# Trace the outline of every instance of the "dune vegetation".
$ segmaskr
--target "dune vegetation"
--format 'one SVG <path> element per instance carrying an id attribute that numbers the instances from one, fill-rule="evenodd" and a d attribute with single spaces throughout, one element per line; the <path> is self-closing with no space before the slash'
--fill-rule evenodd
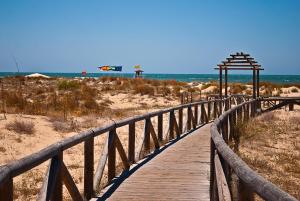
<path id="1" fill-rule="evenodd" d="M 244 125 L 239 127 L 239 148 L 238 152 L 241 157 L 247 164 L 261 175 L 298 199 L 300 199 L 300 119 L 299 108 L 294 111 L 287 111 L 283 110 L 277 111 L 269 112 L 255 118 Z"/>

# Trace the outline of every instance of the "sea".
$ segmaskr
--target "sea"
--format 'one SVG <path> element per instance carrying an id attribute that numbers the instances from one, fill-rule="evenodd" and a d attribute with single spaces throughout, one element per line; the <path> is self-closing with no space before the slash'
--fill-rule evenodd
<path id="1" fill-rule="evenodd" d="M 217 81 L 219 76 L 218 74 L 156 74 L 143 74 L 143 77 L 148 79 L 169 80 L 174 80 L 186 82 L 202 82 Z M 268 82 L 282 84 L 288 84 L 295 83 L 300 84 L 300 75 L 272 75 L 260 74 L 260 82 Z M 252 82 L 252 74 L 229 74 L 228 77 L 228 81 L 230 82 L 247 83 Z M 133 78 L 135 74 L 131 73 L 87 73 L 87 77 L 97 78 L 105 76 L 121 77 L 128 78 Z M 81 73 L 55 73 L 39 72 L 40 73 L 52 77 L 78 78 L 83 76 Z M 12 72 L 0 72 L 0 77 L 13 76 L 21 75 L 23 76 L 28 75 L 34 72 L 18 72 L 20 73 Z"/>

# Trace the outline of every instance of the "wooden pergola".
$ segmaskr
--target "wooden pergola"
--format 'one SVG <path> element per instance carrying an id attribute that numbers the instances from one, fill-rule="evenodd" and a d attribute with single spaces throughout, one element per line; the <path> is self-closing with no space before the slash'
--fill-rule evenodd
<path id="1" fill-rule="evenodd" d="M 231 53 L 230 58 L 226 58 L 226 61 L 222 61 L 222 64 L 218 64 L 216 70 L 219 70 L 219 84 L 220 90 L 219 95 L 221 99 L 222 97 L 222 89 L 223 71 L 224 69 L 225 75 L 224 79 L 225 85 L 225 97 L 229 96 L 228 95 L 227 91 L 228 81 L 228 70 L 252 70 L 253 72 L 253 98 L 259 97 L 259 72 L 260 70 L 264 70 L 250 55 L 242 52 L 237 52 L 236 54 L 232 54 Z"/>

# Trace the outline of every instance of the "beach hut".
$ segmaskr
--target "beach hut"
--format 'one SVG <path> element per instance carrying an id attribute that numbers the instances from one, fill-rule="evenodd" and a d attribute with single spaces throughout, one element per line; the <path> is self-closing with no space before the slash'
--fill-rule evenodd
<path id="1" fill-rule="evenodd" d="M 135 78 L 142 78 L 142 73 L 145 72 L 141 69 L 140 65 L 136 65 L 134 66 L 135 70 Z"/>
<path id="2" fill-rule="evenodd" d="M 135 78 L 142 78 L 142 74 L 144 71 L 140 69 L 136 70 L 135 71 Z"/>

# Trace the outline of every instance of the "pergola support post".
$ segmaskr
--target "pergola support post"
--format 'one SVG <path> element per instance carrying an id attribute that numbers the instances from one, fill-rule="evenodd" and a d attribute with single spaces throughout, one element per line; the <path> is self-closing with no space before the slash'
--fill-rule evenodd
<path id="1" fill-rule="evenodd" d="M 222 63 L 217 65 L 218 67 L 214 69 L 219 70 L 219 99 L 222 99 L 222 88 L 223 90 L 222 81 L 222 76 L 223 70 L 225 71 L 224 84 L 225 89 L 225 93 L 224 97 L 228 97 L 228 70 L 248 70 L 253 71 L 253 81 L 252 79 L 253 88 L 252 93 L 253 91 L 253 99 L 259 98 L 260 97 L 259 90 L 260 85 L 259 72 L 260 70 L 264 70 L 250 55 L 242 52 L 237 52 L 236 54 L 232 54 L 231 53 L 230 58 L 226 58 L 226 61 L 222 61 Z M 220 102 L 220 111 L 222 111 L 222 105 Z M 259 105 L 258 108 L 260 108 Z"/>

